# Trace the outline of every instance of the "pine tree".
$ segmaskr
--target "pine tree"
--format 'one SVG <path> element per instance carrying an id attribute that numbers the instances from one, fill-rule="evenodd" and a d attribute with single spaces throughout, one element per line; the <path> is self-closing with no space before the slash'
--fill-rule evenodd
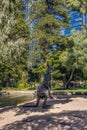
<path id="1" fill-rule="evenodd" d="M 32 31 L 31 40 L 32 38 L 31 44 L 35 42 L 34 47 L 31 54 L 36 57 L 35 58 L 34 61 L 36 61 L 37 64 L 35 65 L 39 66 L 38 71 L 43 72 L 43 69 L 49 65 L 47 64 L 52 64 L 52 57 L 54 53 L 53 52 L 55 51 L 54 46 L 56 46 L 56 50 L 58 47 L 58 50 L 56 52 L 60 50 L 61 52 L 66 47 L 67 41 L 67 37 L 62 35 L 61 34 L 61 28 L 64 28 L 69 26 L 68 21 L 69 15 L 67 14 L 67 10 L 64 5 L 63 1 L 59 0 L 36 0 L 38 1 L 33 1 L 30 10 L 30 22 L 33 24 L 32 29 L 33 27 Z M 58 58 L 57 56 L 56 59 Z M 57 17 L 59 18 L 56 18 Z"/>

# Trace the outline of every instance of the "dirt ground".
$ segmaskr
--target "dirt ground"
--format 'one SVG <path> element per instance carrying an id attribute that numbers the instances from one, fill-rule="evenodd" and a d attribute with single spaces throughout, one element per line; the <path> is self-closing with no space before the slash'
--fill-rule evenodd
<path id="1" fill-rule="evenodd" d="M 27 107 L 30 105 L 35 103 L 35 101 L 29 102 L 22 104 L 16 106 L 16 105 L 3 108 L 0 108 L 0 130 L 87 130 L 87 96 L 79 96 L 63 97 L 63 96 L 61 97 L 56 99 L 50 100 L 49 98 L 48 103 L 49 104 L 53 106 L 49 109 L 42 109 L 42 100 L 38 108 L 31 107 Z"/>

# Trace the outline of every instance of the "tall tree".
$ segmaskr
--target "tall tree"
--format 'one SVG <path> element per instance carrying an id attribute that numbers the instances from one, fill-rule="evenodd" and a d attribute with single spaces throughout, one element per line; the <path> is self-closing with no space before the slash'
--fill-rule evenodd
<path id="1" fill-rule="evenodd" d="M 57 50 L 58 47 L 60 51 L 61 50 L 64 49 L 67 43 L 67 37 L 62 35 L 61 34 L 61 27 L 67 27 L 69 26 L 68 21 L 69 16 L 65 7 L 63 1 L 59 0 L 36 0 L 38 1 L 33 1 L 30 10 L 30 22 L 31 22 L 33 26 L 32 27 L 32 35 L 31 40 L 32 38 L 31 45 L 33 42 L 34 46 L 31 54 L 36 58 L 33 60 L 37 62 L 36 66 L 40 67 L 37 70 L 40 72 L 42 72 L 45 67 L 49 64 L 51 63 L 51 59 L 53 54 L 54 48 L 55 45 Z M 57 56 L 56 58 L 58 58 Z"/>
<path id="2" fill-rule="evenodd" d="M 19 0 L 2 0 L 1 3 L 1 13 L 0 28 L 1 26 L 0 35 L 0 72 L 1 78 L 0 76 L 1 83 L 4 82 L 6 87 L 6 83 L 8 87 L 9 78 L 14 78 L 17 82 L 20 79 L 23 71 L 26 71 L 27 67 L 27 61 L 26 61 L 28 53 L 29 37 L 29 29 L 28 22 L 24 20 L 25 16 L 25 15 L 23 11 L 25 7 L 24 8 L 23 1 Z"/>
<path id="3" fill-rule="evenodd" d="M 22 50 L 25 49 L 25 48 L 27 44 L 26 45 L 28 38 L 27 40 L 29 33 L 29 31 L 27 22 L 24 21 L 24 16 L 22 12 L 23 10 L 23 2 L 20 0 L 2 0 L 1 3 L 1 13 L 0 28 L 1 26 L 0 35 L 0 62 L 2 63 L 4 61 L 8 60 L 12 58 L 15 58 L 13 59 L 20 57 L 21 55 Z"/>
<path id="4" fill-rule="evenodd" d="M 86 38 L 87 34 L 87 31 L 84 31 L 83 33 L 79 31 L 75 32 L 76 31 L 73 31 L 71 36 L 69 38 L 69 45 L 68 43 L 69 48 L 67 50 L 65 64 L 64 63 L 65 67 L 65 71 L 64 80 L 64 84 L 65 88 L 68 88 L 68 86 L 71 80 L 74 80 L 72 79 L 76 80 L 76 76 L 77 74 L 76 75 L 77 70 L 79 70 L 81 74 L 82 73 L 83 73 L 83 77 L 79 77 L 82 79 L 86 78 L 85 77 L 86 72 L 87 74 L 87 36 Z M 81 76 L 80 74 L 79 76 Z"/>

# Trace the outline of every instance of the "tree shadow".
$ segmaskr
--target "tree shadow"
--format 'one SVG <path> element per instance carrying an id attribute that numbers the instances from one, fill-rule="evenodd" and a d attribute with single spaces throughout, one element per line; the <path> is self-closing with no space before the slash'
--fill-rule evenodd
<path id="1" fill-rule="evenodd" d="M 33 102 L 28 101 L 30 102 L 25 103 L 22 105 L 17 106 L 17 105 L 8 106 L 0 109 L 0 113 L 2 113 L 6 111 L 6 112 L 10 110 L 10 109 L 14 111 L 16 111 L 16 115 L 14 116 L 24 114 L 25 113 L 26 115 L 28 111 L 28 113 L 31 112 L 44 112 L 49 110 L 45 109 L 42 109 L 42 102 L 44 101 L 41 101 L 39 107 L 28 107 L 34 105 L 36 101 L 31 101 Z M 56 104 L 66 104 L 73 101 L 72 97 L 73 98 L 77 98 L 78 97 L 85 98 L 86 100 L 87 96 L 77 95 L 68 95 L 70 96 L 64 95 L 56 95 L 56 99 L 50 100 L 47 101 L 48 104 L 52 106 L 54 106 Z"/>
<path id="2" fill-rule="evenodd" d="M 64 111 L 60 113 L 55 113 L 55 114 L 53 113 L 41 115 L 30 116 L 20 121 L 17 121 L 13 123 L 6 125 L 0 130 L 87 130 L 87 111 Z"/>
<path id="3" fill-rule="evenodd" d="M 0 109 L 0 113 L 4 113 L 6 110 L 6 112 L 10 110 L 14 110 L 16 106 L 17 105 L 10 105 L 12 106 L 8 106 Z"/>
<path id="4" fill-rule="evenodd" d="M 35 106 L 35 100 L 34 102 L 26 103 L 20 106 L 19 105 L 19 109 L 17 109 L 16 114 L 15 116 L 20 115 L 25 113 L 25 114 L 29 113 L 28 114 L 32 112 L 43 112 L 41 113 L 49 111 L 49 107 L 48 109 L 43 109 L 42 106 L 43 100 L 41 100 L 39 106 L 37 107 L 33 107 L 34 104 Z M 51 105 L 50 106 L 50 109 L 54 109 L 54 105 L 57 104 L 64 104 L 68 103 L 72 101 L 72 99 L 66 98 L 62 99 L 56 99 L 50 100 L 50 98 L 47 102 L 47 104 Z M 58 106 L 57 108 L 59 108 Z"/>
<path id="5" fill-rule="evenodd" d="M 14 111 L 14 108 L 18 107 L 20 111 L 18 112 L 21 114 L 23 114 L 25 110 L 35 110 L 36 111 L 37 110 L 38 112 L 38 107 L 33 107 L 31 106 L 35 105 L 36 101 L 34 100 L 35 101 L 30 101 L 26 103 L 25 103 L 22 105 L 16 106 L 18 105 L 7 106 L 0 109 L 0 113 L 2 113 L 6 111 L 9 111 L 10 109 Z M 62 103 L 60 104 L 65 104 L 73 100 L 70 100 L 72 99 L 65 97 L 67 98 L 63 97 L 61 98 L 50 100 L 48 99 L 47 103 L 52 106 L 55 104 L 59 104 Z M 42 108 L 42 104 L 43 100 L 41 100 L 40 103 L 39 107 Z M 41 112 L 44 111 L 46 111 L 42 109 L 41 108 Z M 47 111 L 47 109 L 45 110 Z M 32 107 L 29 107 L 30 106 Z"/>

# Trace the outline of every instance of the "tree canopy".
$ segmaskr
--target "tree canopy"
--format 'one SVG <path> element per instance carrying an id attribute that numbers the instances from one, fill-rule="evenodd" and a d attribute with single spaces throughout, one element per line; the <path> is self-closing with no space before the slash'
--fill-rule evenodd
<path id="1" fill-rule="evenodd" d="M 87 13 L 87 0 L 82 1 L 84 0 L 65 0 L 66 5 L 65 3 L 65 5 L 69 8 L 74 9 L 72 10 L 77 10 L 84 14 Z"/>
<path id="2" fill-rule="evenodd" d="M 41 67 L 40 71 L 49 64 L 51 63 L 51 55 L 53 55 L 54 47 L 55 46 L 57 47 L 55 48 L 60 48 L 61 50 L 66 46 L 67 42 L 67 38 L 66 36 L 62 36 L 60 32 L 61 32 L 61 27 L 68 27 L 69 25 L 68 20 L 69 16 L 65 7 L 63 1 L 59 0 L 53 1 L 55 0 L 48 1 L 50 0 L 36 0 L 38 1 L 33 1 L 31 5 L 30 12 L 30 21 L 32 24 L 32 29 L 31 44 L 35 44 L 34 45 L 31 55 L 35 56 L 35 61 L 36 61 L 40 69 Z M 58 18 L 55 17 L 59 16 L 58 17 Z M 36 58 L 36 57 L 40 57 L 38 58 Z"/>
<path id="3" fill-rule="evenodd" d="M 29 28 L 27 23 L 24 19 L 23 8 L 24 8 L 23 6 L 23 2 L 20 0 L 2 0 L 1 3 L 1 8 L 0 13 L 1 11 L 0 28 L 1 28 L 0 31 L 0 61 L 1 63 L 5 61 L 12 60 L 10 59 L 15 59 L 21 56 L 21 53 L 23 49 L 25 49 L 27 44 L 26 44 L 29 37 Z"/>
<path id="4" fill-rule="evenodd" d="M 26 14 L 24 13 L 25 5 L 24 7 L 23 1 L 19 0 L 2 0 L 1 3 L 0 14 L 1 12 L 0 18 L 1 16 L 0 23 L 0 29 L 1 27 L 0 34 L 0 84 L 3 84 L 3 86 L 9 86 L 9 80 L 10 78 L 14 78 L 17 82 L 22 78 L 22 73 L 24 73 L 26 71 L 27 67 L 27 57 L 28 53 L 29 39 L 29 32 L 30 34 L 28 23 L 25 18 Z"/>
<path id="5" fill-rule="evenodd" d="M 21 81 L 22 82 L 28 82 L 26 81 L 32 82 L 36 81 L 39 82 L 42 78 L 44 73 L 49 65 L 52 67 L 52 71 L 53 79 L 56 81 L 61 80 L 59 81 L 63 81 L 63 87 L 68 88 L 70 81 L 82 78 L 83 79 L 87 79 L 87 45 L 87 31 L 86 26 L 84 26 L 85 30 L 83 28 L 82 32 L 77 31 L 73 31 L 71 36 L 69 37 L 65 36 L 62 32 L 62 29 L 70 26 L 69 24 L 69 20 L 70 16 L 67 11 L 69 9 L 76 10 L 83 14 L 87 13 L 87 1 L 77 0 L 71 1 L 73 0 L 66 0 L 64 3 L 64 0 L 28 0 L 29 2 L 29 11 L 27 15 L 28 19 L 26 21 L 26 15 L 24 12 L 25 7 L 22 0 L 3 0 L 1 1 L 0 14 L 1 12 L 0 19 L 0 29 L 1 27 L 0 34 L 0 83 L 4 84 L 8 86 L 10 78 L 14 78 L 17 82 Z M 33 64 L 32 68 L 27 68 L 27 62 L 31 61 Z M 29 47 L 31 50 L 27 51 Z"/>
<path id="6" fill-rule="evenodd" d="M 66 87 L 72 79 L 74 74 L 76 75 L 75 71 L 80 70 L 81 70 L 83 74 L 83 71 L 82 67 L 84 63 L 85 65 L 84 69 L 85 68 L 86 69 L 86 51 L 86 33 L 83 34 L 82 32 L 73 32 L 72 36 L 68 37 L 67 37 L 62 34 L 61 33 L 61 28 L 65 28 L 69 27 L 69 17 L 71 17 L 67 14 L 67 10 L 70 9 L 80 11 L 81 13 L 85 13 L 86 12 L 86 8 L 85 1 L 84 2 L 76 0 L 75 1 L 69 0 L 63 1 L 57 0 L 53 1 L 55 0 L 38 0 L 32 2 L 30 10 L 30 21 L 32 24 L 32 29 L 31 44 L 33 43 L 34 46 L 31 52 L 32 52 L 31 55 L 34 56 L 32 62 L 37 63 L 35 68 L 37 72 L 43 72 L 44 66 L 47 66 L 48 64 L 52 65 L 53 71 L 52 70 L 53 76 L 53 78 L 56 80 L 62 80 L 64 83 Z"/>

